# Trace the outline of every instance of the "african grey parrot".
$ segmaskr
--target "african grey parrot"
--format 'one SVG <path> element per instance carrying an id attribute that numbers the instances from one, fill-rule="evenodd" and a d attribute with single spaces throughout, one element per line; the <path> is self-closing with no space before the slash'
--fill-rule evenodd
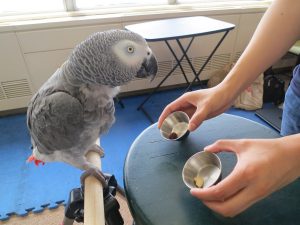
<path id="1" fill-rule="evenodd" d="M 28 161 L 34 161 L 37 165 L 41 162 L 62 161 L 83 170 L 95 169 L 93 165 L 88 162 L 85 156 L 89 150 L 102 152 L 100 147 L 95 144 L 100 135 L 109 130 L 115 120 L 114 115 L 114 104 L 113 99 L 119 91 L 119 86 L 127 83 L 137 77 L 141 78 L 150 76 L 153 79 L 157 72 L 157 62 L 154 55 L 144 39 L 139 34 L 124 30 L 108 30 L 110 31 L 97 32 L 75 47 L 73 51 L 65 63 L 47 80 L 33 97 L 28 105 L 27 118 L 27 125 L 30 133 L 33 150 L 33 154 L 29 157 Z"/>

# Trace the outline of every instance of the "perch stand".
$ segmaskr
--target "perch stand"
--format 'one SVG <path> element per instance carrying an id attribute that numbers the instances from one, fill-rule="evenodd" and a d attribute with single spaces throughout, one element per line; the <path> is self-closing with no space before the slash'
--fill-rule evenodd
<path id="1" fill-rule="evenodd" d="M 91 176 L 90 176 L 85 179 L 84 200 L 84 225 L 105 225 L 104 207 L 103 198 L 103 189 L 102 185 L 95 177 Z M 90 162 L 94 165 L 101 169 L 101 161 L 100 156 L 97 152 L 90 151 L 87 156 L 88 161 Z"/>

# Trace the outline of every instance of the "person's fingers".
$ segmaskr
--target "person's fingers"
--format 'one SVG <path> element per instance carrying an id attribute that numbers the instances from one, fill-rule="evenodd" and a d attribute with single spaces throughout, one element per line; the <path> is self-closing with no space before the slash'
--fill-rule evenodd
<path id="1" fill-rule="evenodd" d="M 229 198 L 234 195 L 238 193 L 241 190 L 247 185 L 247 180 L 243 179 L 243 171 L 241 171 L 237 165 L 234 170 L 223 180 L 221 181 L 217 184 L 211 187 L 207 188 L 194 188 L 190 190 L 190 193 L 197 198 L 201 200 L 208 201 L 222 201 Z"/>
<path id="2" fill-rule="evenodd" d="M 261 195 L 261 197 L 257 196 L 256 192 L 252 190 L 253 189 L 248 187 L 243 189 L 235 195 L 230 198 L 223 201 L 203 201 L 204 204 L 211 209 L 216 212 L 226 217 L 233 217 L 240 213 L 249 207 L 256 202 L 263 198 Z"/>
<path id="3" fill-rule="evenodd" d="M 168 105 L 169 106 L 165 107 L 158 120 L 158 128 L 160 128 L 163 122 L 168 115 L 172 112 L 172 108 Z"/>
<path id="4" fill-rule="evenodd" d="M 199 127 L 202 122 L 206 119 L 207 115 L 207 111 L 203 108 L 201 109 L 197 109 L 197 110 L 190 119 L 189 125 L 188 129 L 191 131 L 193 131 L 198 127 Z"/>
<path id="5" fill-rule="evenodd" d="M 219 140 L 213 143 L 214 144 L 209 145 L 204 148 L 204 151 L 207 151 L 215 153 L 222 152 L 220 151 L 233 152 L 238 153 L 239 148 L 238 145 L 238 141 L 236 140 Z"/>
<path id="6" fill-rule="evenodd" d="M 226 199 L 230 197 L 238 192 L 247 185 L 248 182 L 245 176 L 244 177 L 245 170 L 244 166 L 239 164 L 239 148 L 237 140 L 219 140 L 211 145 L 204 148 L 205 151 L 216 153 L 223 151 L 236 152 L 238 160 L 236 165 L 232 172 L 225 178 L 220 182 L 212 187 L 201 189 L 196 188 L 191 190 L 191 194 L 196 197 L 202 200 L 207 200 L 211 201 L 214 200 L 218 201 Z"/>
<path id="7" fill-rule="evenodd" d="M 188 102 L 182 97 L 180 97 L 166 106 L 160 116 L 158 120 L 158 128 L 160 128 L 163 122 L 167 116 L 171 113 L 180 109 L 186 108 L 192 105 Z"/>

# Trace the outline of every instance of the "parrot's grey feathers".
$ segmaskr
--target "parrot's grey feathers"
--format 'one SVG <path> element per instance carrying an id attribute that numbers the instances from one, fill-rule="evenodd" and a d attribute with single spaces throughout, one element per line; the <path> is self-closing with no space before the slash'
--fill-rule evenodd
<path id="1" fill-rule="evenodd" d="M 141 67 L 145 59 L 147 60 L 151 57 L 156 62 L 151 64 L 153 75 L 155 75 L 157 71 L 157 64 L 153 55 L 144 38 L 132 32 L 121 30 L 112 30 L 105 32 L 99 32 L 92 35 L 76 47 L 72 53 L 68 61 L 64 68 L 71 76 L 74 83 L 79 83 L 83 82 L 88 83 L 116 86 L 122 85 L 131 80 L 135 77 L 137 72 Z"/>
<path id="2" fill-rule="evenodd" d="M 75 48 L 66 62 L 47 80 L 33 97 L 28 106 L 27 117 L 27 123 L 30 134 L 33 147 L 33 156 L 36 160 L 49 161 L 63 161 L 81 169 L 93 167 L 87 161 L 85 157 L 86 152 L 92 148 L 96 149 L 94 144 L 100 135 L 109 130 L 115 120 L 114 115 L 115 108 L 113 99 L 117 94 L 120 86 L 132 80 L 136 77 L 143 77 L 154 76 L 157 71 L 157 62 L 151 50 L 144 39 L 141 36 L 129 31 L 121 30 L 110 30 L 112 31 L 99 32 L 92 35 L 77 46 Z"/>
<path id="3" fill-rule="evenodd" d="M 50 95 L 38 98 L 34 103 L 35 109 L 30 116 L 30 121 L 36 121 L 32 124 L 31 131 L 34 137 L 33 139 L 38 143 L 40 153 L 44 153 L 48 154 L 56 150 L 69 149 L 74 145 L 74 140 L 79 140 L 83 126 L 83 119 L 84 111 L 83 106 L 78 99 L 74 98 L 70 94 L 63 92 L 56 92 Z"/>

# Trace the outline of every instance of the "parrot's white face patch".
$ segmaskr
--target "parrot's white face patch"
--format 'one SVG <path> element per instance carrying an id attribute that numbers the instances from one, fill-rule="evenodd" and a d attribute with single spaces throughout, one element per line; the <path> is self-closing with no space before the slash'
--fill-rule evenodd
<path id="1" fill-rule="evenodd" d="M 140 66 L 147 55 L 147 51 L 148 47 L 129 40 L 123 40 L 119 42 L 113 47 L 113 51 L 120 60 L 121 62 L 130 67 L 138 67 Z"/>

